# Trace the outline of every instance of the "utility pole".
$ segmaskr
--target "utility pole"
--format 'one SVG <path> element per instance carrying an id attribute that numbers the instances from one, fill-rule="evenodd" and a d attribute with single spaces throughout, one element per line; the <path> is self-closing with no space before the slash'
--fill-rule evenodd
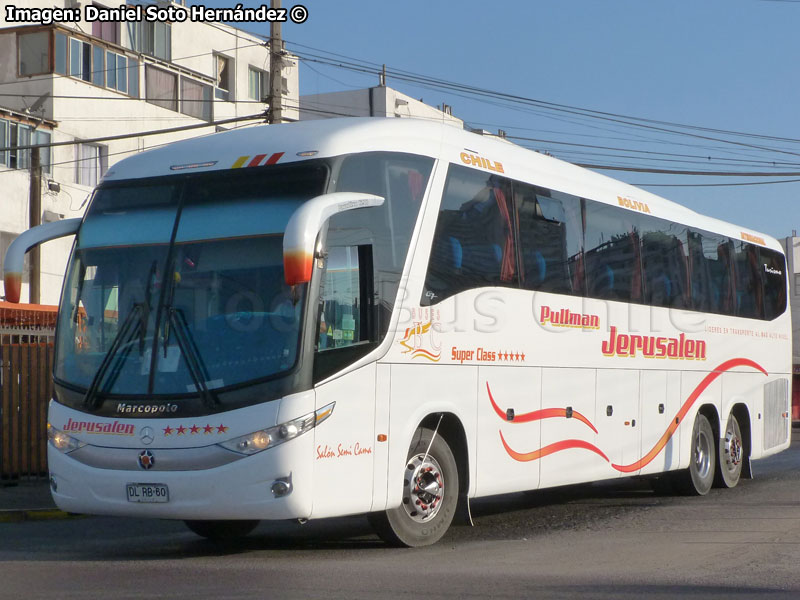
<path id="1" fill-rule="evenodd" d="M 30 153 L 31 157 L 30 164 L 29 214 L 29 229 L 41 224 L 41 174 L 40 151 L 39 147 L 32 147 Z M 34 304 L 40 304 L 40 276 L 41 266 L 39 245 L 37 245 L 30 252 L 29 291 L 29 303 Z"/>
<path id="2" fill-rule="evenodd" d="M 268 123 L 273 124 L 282 122 L 282 96 L 283 92 L 282 73 L 282 64 L 284 48 L 281 31 L 281 23 L 273 20 L 270 24 L 270 69 L 269 78 L 270 82 L 269 105 L 269 114 Z M 281 0 L 270 0 L 271 8 L 276 9 L 281 9 Z"/>

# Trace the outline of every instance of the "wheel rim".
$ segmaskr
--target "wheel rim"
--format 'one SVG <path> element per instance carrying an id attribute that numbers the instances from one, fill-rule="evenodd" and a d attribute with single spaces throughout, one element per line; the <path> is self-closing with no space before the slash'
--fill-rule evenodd
<path id="1" fill-rule="evenodd" d="M 419 454 L 408 459 L 404 489 L 403 506 L 410 519 L 420 523 L 429 521 L 434 518 L 441 508 L 444 495 L 445 483 L 441 468 L 437 460 L 429 455 Z"/>
<path id="2" fill-rule="evenodd" d="M 734 473 L 740 468 L 743 452 L 743 447 L 740 433 L 738 425 L 735 421 L 729 420 L 726 430 L 724 445 L 724 460 L 726 468 L 729 472 Z"/>
<path id="3" fill-rule="evenodd" d="M 694 459 L 696 470 L 699 476 L 704 479 L 709 475 L 711 467 L 712 445 L 707 435 L 702 430 L 697 432 L 695 439 L 694 450 Z"/>

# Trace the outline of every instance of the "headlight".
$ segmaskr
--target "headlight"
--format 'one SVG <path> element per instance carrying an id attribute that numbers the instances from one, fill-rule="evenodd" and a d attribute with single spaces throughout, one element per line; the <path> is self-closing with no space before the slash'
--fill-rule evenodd
<path id="1" fill-rule="evenodd" d="M 55 448 L 64 453 L 68 453 L 78 449 L 86 445 L 86 443 L 82 442 L 47 423 L 47 434 L 48 440 L 52 443 Z"/>
<path id="2" fill-rule="evenodd" d="M 295 438 L 312 429 L 330 416 L 336 403 L 331 403 L 325 407 L 296 419 L 280 424 L 270 428 L 261 430 L 220 443 L 219 445 L 229 450 L 246 455 L 251 455 L 273 447 Z"/>

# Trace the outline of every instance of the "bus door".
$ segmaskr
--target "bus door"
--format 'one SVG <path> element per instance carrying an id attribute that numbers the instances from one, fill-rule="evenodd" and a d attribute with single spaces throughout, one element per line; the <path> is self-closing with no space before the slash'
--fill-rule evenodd
<path id="1" fill-rule="evenodd" d="M 314 518 L 371 511 L 373 496 L 373 466 L 375 454 L 375 430 L 377 365 L 373 362 L 348 372 L 347 367 L 375 346 L 371 341 L 372 286 L 370 277 L 365 277 L 365 270 L 371 271 L 371 246 L 367 245 L 329 246 L 320 288 L 320 302 L 317 320 L 317 346 L 315 354 L 315 381 L 325 381 L 315 387 L 317 410 L 335 402 L 332 417 L 315 431 L 314 466 L 314 504 L 312 514 Z M 345 373 L 337 377 L 337 372 Z"/>
<path id="2" fill-rule="evenodd" d="M 642 370 L 641 377 L 642 454 L 647 462 L 642 465 L 641 474 L 657 473 L 677 468 L 679 463 L 680 427 L 675 427 L 672 435 L 666 435 L 681 407 L 680 388 L 681 376 L 679 372 L 674 372 L 655 370 Z"/>
<path id="3" fill-rule="evenodd" d="M 639 406 L 640 374 L 639 370 L 617 369 L 597 369 L 596 409 L 599 446 L 607 456 L 611 467 L 610 473 L 620 476 L 637 475 L 639 468 L 638 463 L 641 457 L 641 444 L 643 425 Z"/>

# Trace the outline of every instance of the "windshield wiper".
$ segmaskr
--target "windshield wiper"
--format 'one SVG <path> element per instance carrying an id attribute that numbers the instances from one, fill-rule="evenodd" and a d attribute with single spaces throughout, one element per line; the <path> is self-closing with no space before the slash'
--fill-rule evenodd
<path id="1" fill-rule="evenodd" d="M 135 303 L 126 317 L 99 367 L 90 385 L 84 398 L 84 406 L 89 409 L 96 409 L 98 405 L 98 394 L 101 383 L 112 364 L 117 353 L 121 346 L 134 338 L 137 332 L 145 326 L 141 318 L 148 313 L 143 303 Z M 114 368 L 108 381 L 113 385 L 121 370 L 125 359 L 130 351 L 130 345 L 125 351 L 114 363 Z"/>
<path id="2" fill-rule="evenodd" d="M 207 408 L 215 409 L 219 403 L 216 394 L 208 388 L 209 375 L 200 353 L 182 310 L 167 306 L 168 320 L 174 330 L 175 338 L 186 361 L 187 367 L 196 388 L 200 393 Z M 165 349 L 169 339 L 165 338 Z"/>

